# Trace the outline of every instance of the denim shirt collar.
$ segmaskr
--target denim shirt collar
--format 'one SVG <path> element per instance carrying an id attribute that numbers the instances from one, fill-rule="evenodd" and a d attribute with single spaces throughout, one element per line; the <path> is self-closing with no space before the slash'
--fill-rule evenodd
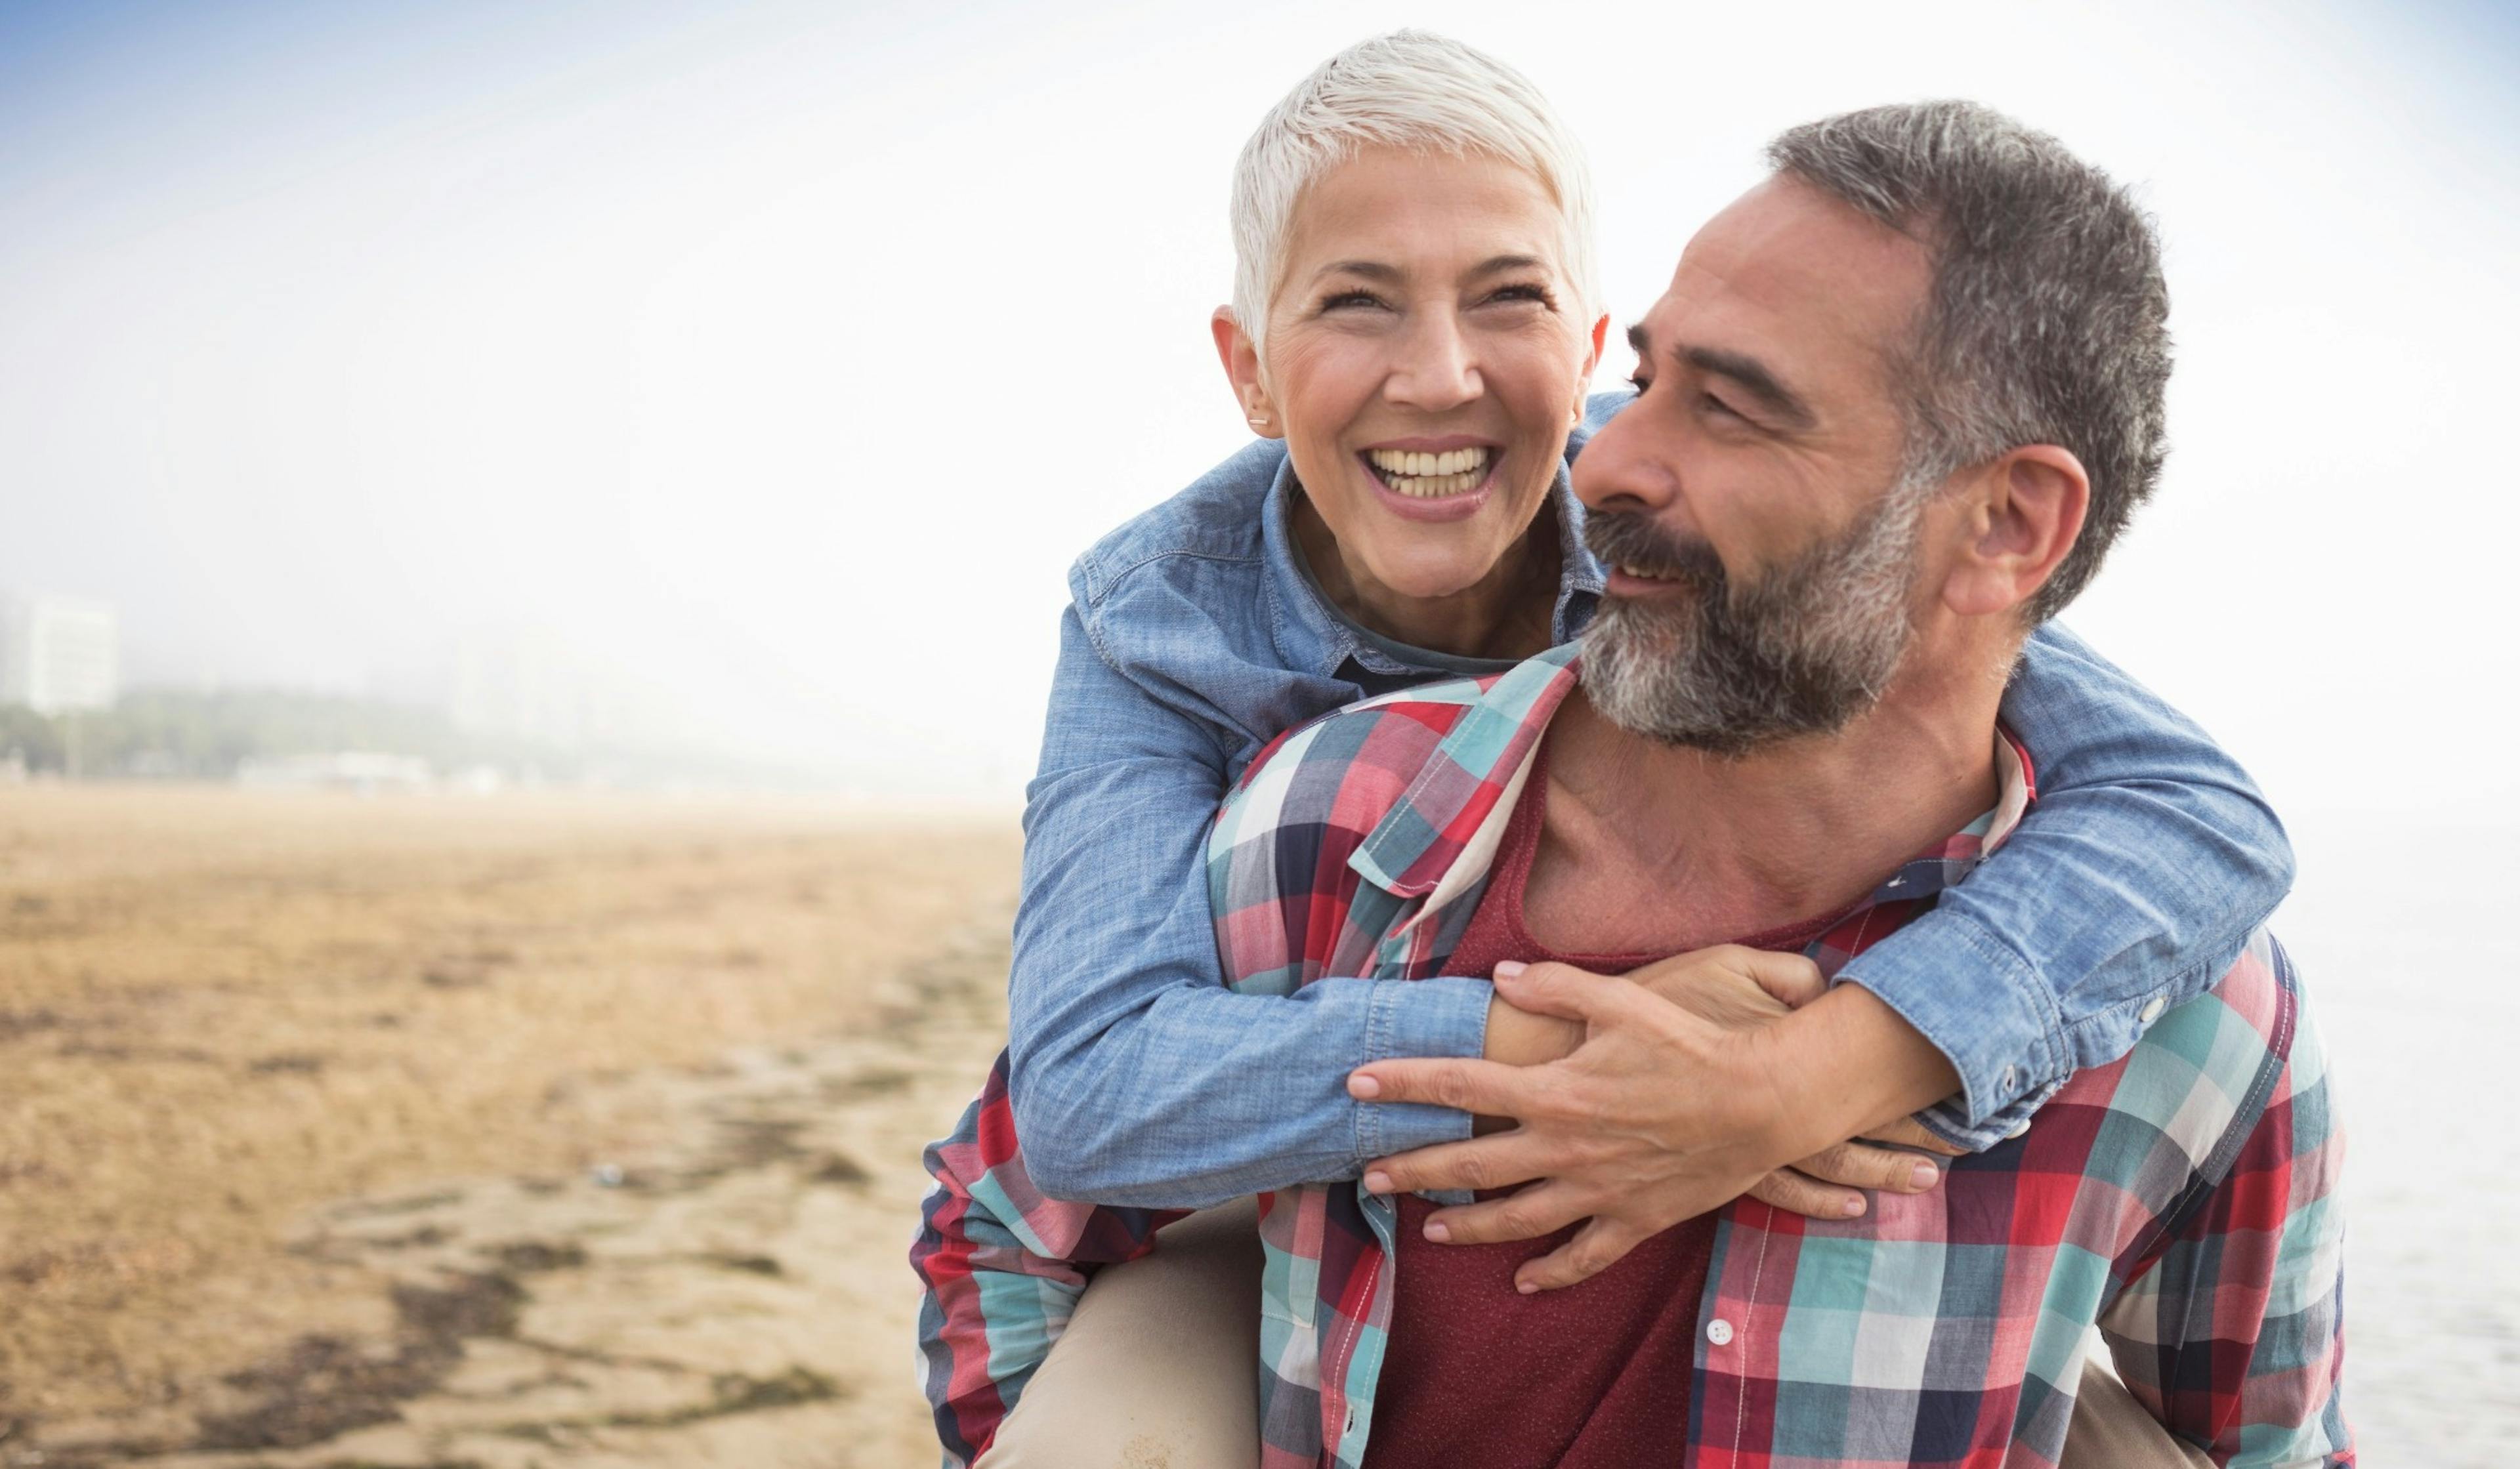
<path id="1" fill-rule="evenodd" d="M 1280 464 L 1262 510 L 1268 613 L 1273 640 L 1289 669 L 1334 679 L 1351 658 L 1364 669 L 1390 675 L 1432 674 L 1437 671 L 1407 666 L 1362 639 L 1324 601 L 1304 572 L 1292 524 L 1292 502 L 1298 490 L 1290 457 Z M 1550 493 L 1560 542 L 1561 573 L 1552 612 L 1552 644 L 1570 643 L 1592 617 L 1604 587 L 1604 572 L 1583 544 L 1583 508 L 1573 495 L 1566 466 L 1559 464 Z"/>

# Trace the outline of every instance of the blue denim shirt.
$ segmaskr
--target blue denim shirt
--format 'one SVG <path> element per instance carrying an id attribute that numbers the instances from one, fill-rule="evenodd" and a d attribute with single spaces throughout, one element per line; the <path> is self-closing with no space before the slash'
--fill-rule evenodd
<path id="1" fill-rule="evenodd" d="M 1282 444 L 1260 440 L 1099 543 L 1074 563 L 1039 773 L 1028 788 L 1023 874 L 1011 983 L 1011 1094 L 1032 1180 L 1052 1196 L 1146 1207 L 1200 1207 L 1266 1188 L 1358 1176 L 1371 1159 L 1469 1135 L 1467 1113 L 1348 1098 L 1347 1073 L 1376 1058 L 1479 1055 L 1491 991 L 1485 977 L 1318 981 L 1287 997 L 1240 996 L 1223 986 L 1201 856 L 1207 827 L 1229 784 L 1277 734 L 1412 673 L 1327 605 L 1302 569 L 1288 517 L 1294 483 Z M 2032 638 L 2002 713 L 2037 760 L 2041 798 L 2007 845 L 1928 913 L 1852 962 L 1839 978 L 1872 990 L 1951 1058 L 1965 1091 L 1927 1119 L 1956 1141 L 1982 1148 L 2008 1135 L 2073 1071 L 2126 1054 L 2155 1014 L 2205 990 L 2290 888 L 2293 857 L 2281 826 L 2248 779 L 2198 728 L 2052 624 Z M 1554 624 L 1560 642 L 1577 634 L 1597 605 L 1603 575 L 1580 543 L 1581 511 L 1561 470 L 1551 500 L 1565 552 Z M 1597 395 L 1567 457 L 1632 396 Z"/>

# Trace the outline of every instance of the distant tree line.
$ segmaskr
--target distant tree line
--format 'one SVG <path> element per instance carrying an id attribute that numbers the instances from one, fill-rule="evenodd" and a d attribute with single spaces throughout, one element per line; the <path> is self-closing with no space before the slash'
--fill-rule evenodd
<path id="1" fill-rule="evenodd" d="M 356 750 L 419 757 L 442 773 L 484 764 L 514 772 L 526 767 L 553 779 L 572 779 L 576 761 L 560 751 L 470 735 L 439 712 L 421 706 L 366 698 L 263 690 L 193 691 L 138 690 L 125 694 L 112 709 L 44 715 L 23 706 L 0 704 L 0 762 L 16 753 L 29 772 L 100 777 L 131 775 L 228 780 L 246 761 Z"/>

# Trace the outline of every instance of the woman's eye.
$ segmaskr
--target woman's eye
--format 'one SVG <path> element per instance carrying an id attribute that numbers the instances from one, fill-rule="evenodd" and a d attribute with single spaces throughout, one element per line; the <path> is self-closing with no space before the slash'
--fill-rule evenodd
<path id="1" fill-rule="evenodd" d="M 1328 296 L 1323 301 L 1321 309 L 1326 312 L 1361 307 L 1378 307 L 1384 303 L 1368 291 L 1347 291 Z"/>
<path id="2" fill-rule="evenodd" d="M 1524 302 L 1531 302 L 1546 305 L 1551 304 L 1552 298 L 1546 287 L 1538 284 L 1518 284 L 1502 288 L 1492 295 L 1491 300 Z"/>

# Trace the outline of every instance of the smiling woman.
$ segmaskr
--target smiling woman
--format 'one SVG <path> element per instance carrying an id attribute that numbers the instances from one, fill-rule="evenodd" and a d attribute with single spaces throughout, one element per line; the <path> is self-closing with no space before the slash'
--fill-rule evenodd
<path id="1" fill-rule="evenodd" d="M 1290 233 L 1283 269 L 1287 283 L 1269 309 L 1265 357 L 1232 309 L 1219 309 L 1212 324 L 1219 354 L 1249 418 L 1265 436 L 1283 437 L 1303 493 L 1294 505 L 1294 530 L 1326 594 L 1373 630 L 1426 649 L 1496 658 L 1528 655 L 1552 644 L 1549 610 L 1560 567 L 1555 539 L 1533 535 L 1583 406 L 1607 318 L 1588 315 L 1561 248 L 1563 217 L 1549 189 L 1529 171 L 1496 158 L 1373 149 L 1330 171 L 1314 185 Z"/>

